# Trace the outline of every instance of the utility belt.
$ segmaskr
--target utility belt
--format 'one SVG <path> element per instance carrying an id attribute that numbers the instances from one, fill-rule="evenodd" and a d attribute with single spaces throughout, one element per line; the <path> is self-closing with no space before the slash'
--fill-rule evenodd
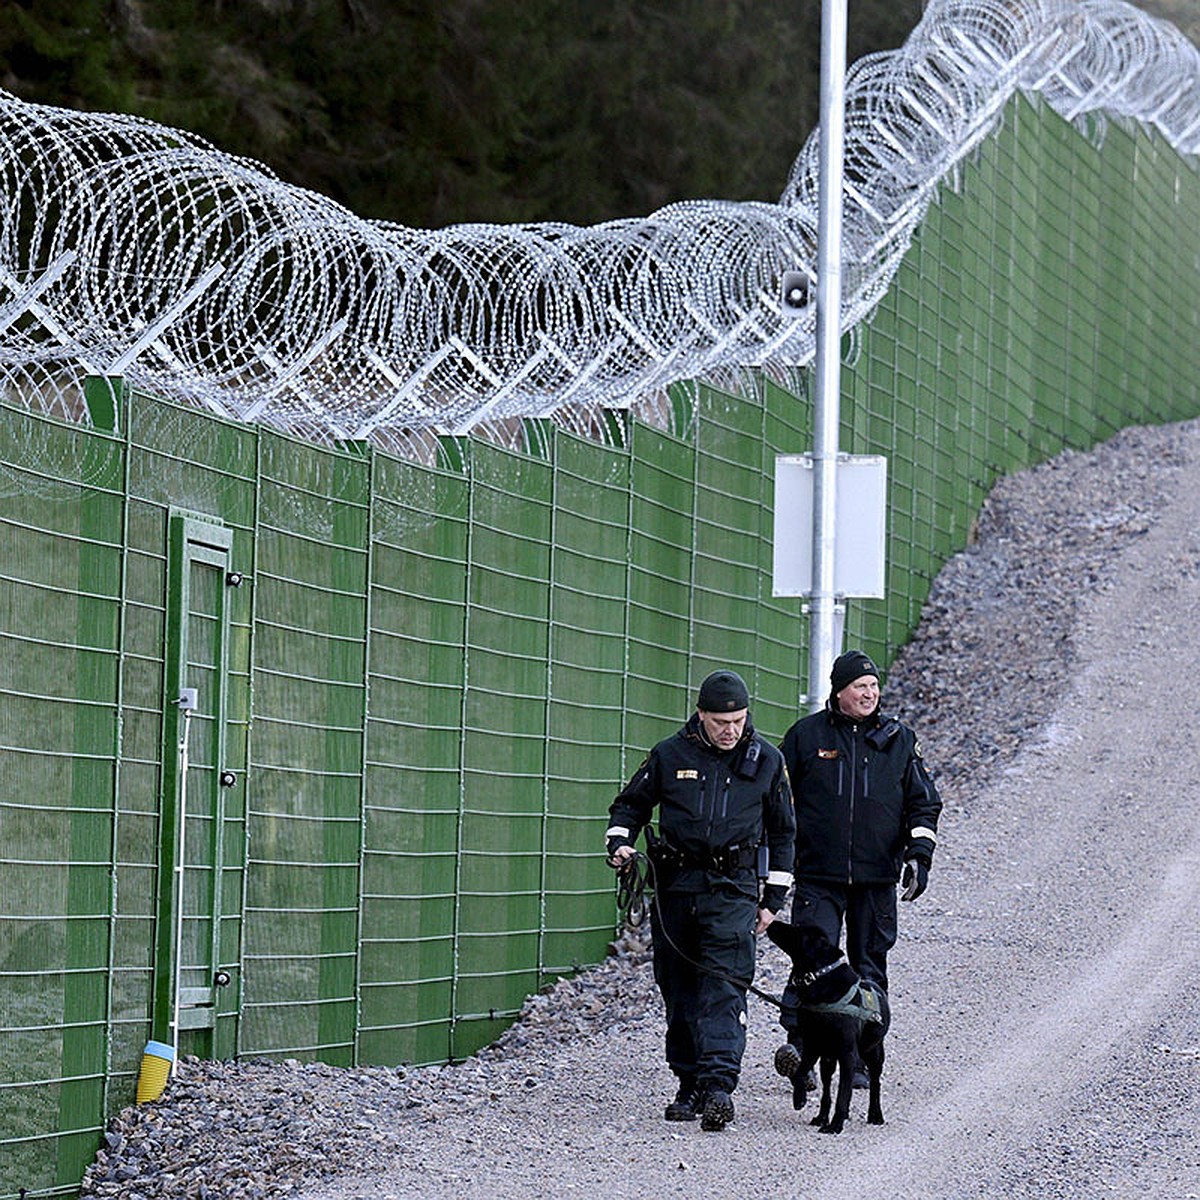
<path id="1" fill-rule="evenodd" d="M 687 868 L 709 871 L 729 877 L 748 868 L 755 868 L 757 873 L 764 877 L 766 872 L 766 848 L 758 843 L 736 844 L 699 854 L 673 845 L 664 838 L 655 835 L 648 827 L 645 832 L 647 844 L 647 853 L 656 868 L 664 867 L 677 870 Z"/>

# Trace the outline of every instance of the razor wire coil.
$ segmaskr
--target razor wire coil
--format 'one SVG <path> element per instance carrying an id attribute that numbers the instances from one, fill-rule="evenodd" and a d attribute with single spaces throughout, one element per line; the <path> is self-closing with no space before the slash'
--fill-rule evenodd
<path id="1" fill-rule="evenodd" d="M 800 269 L 815 279 L 819 169 L 817 132 L 805 142 L 778 203 L 701 200 L 673 204 L 650 215 L 591 226 L 470 224 L 429 231 L 359 218 L 325 197 L 285 183 L 263 165 L 223 153 L 196 136 L 133 116 L 81 113 L 30 104 L 0 91 L 0 373 L 7 397 L 26 395 L 32 379 L 47 413 L 83 415 L 49 380 L 76 381 L 80 372 L 121 375 L 138 388 L 242 421 L 266 423 L 318 441 L 365 439 L 400 453 L 421 455 L 437 434 L 486 431 L 518 418 L 546 418 L 592 436 L 605 427 L 602 410 L 660 404 L 668 386 L 686 379 L 734 379 L 751 367 L 779 377 L 810 361 L 815 351 L 815 308 L 785 312 L 780 296 L 783 271 Z M 1173 27 L 1117 0 L 934 0 L 903 48 L 855 62 L 846 81 L 842 329 L 868 316 L 887 288 L 937 188 L 992 130 L 1014 91 L 1040 97 L 1083 131 L 1108 117 L 1151 124 L 1182 155 L 1200 151 L 1200 52 Z"/>

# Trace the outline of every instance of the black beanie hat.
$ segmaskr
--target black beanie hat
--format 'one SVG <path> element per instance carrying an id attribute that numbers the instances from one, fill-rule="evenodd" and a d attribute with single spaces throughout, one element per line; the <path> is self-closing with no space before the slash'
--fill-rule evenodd
<path id="1" fill-rule="evenodd" d="M 700 687 L 696 708 L 706 712 L 730 712 L 748 708 L 749 704 L 748 690 L 744 681 L 737 673 L 729 670 L 721 670 L 712 673 L 705 678 Z"/>
<path id="2" fill-rule="evenodd" d="M 879 671 L 871 659 L 862 650 L 852 650 L 841 655 L 834 662 L 830 676 L 832 691 L 835 695 L 852 682 L 862 676 L 869 675 L 879 679 Z"/>

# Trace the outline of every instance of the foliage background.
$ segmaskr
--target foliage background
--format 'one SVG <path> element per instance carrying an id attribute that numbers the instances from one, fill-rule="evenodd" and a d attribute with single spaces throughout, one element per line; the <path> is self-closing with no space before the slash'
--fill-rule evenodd
<path id="1" fill-rule="evenodd" d="M 326 194 L 363 216 L 431 229 L 466 220 L 505 223 L 553 220 L 584 224 L 647 213 L 669 202 L 688 198 L 775 199 L 783 190 L 791 164 L 817 120 L 821 0 L 455 0 L 0 0 L 0 86 L 28 100 L 80 109 L 134 113 L 202 135 L 224 150 L 264 161 L 286 180 Z M 848 0 L 848 60 L 900 45 L 921 16 L 923 0 Z M 1145 0 L 1145 10 L 1169 18 L 1200 41 L 1199 0 Z"/>
<path id="2" fill-rule="evenodd" d="M 558 220 L 584 224 L 645 213 L 680 198 L 775 199 L 816 116 L 820 33 L 820 0 L 609 0 L 203 0 L 0 0 L 0 85 L 28 100 L 83 109 L 136 113 L 201 134 L 225 150 L 259 159 L 287 180 L 331 196 L 361 215 L 426 228 L 464 221 L 512 222 Z M 851 0 L 849 57 L 901 44 L 921 14 L 921 0 Z"/>

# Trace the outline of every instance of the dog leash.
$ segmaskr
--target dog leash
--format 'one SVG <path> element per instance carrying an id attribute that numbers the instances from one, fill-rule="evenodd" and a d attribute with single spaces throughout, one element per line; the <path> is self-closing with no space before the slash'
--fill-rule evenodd
<path id="1" fill-rule="evenodd" d="M 665 940 L 680 958 L 700 971 L 743 988 L 763 1000 L 783 1010 L 785 1006 L 782 999 L 764 991 L 753 984 L 712 967 L 697 962 L 682 951 L 669 934 L 659 901 L 655 867 L 651 859 L 636 850 L 634 855 L 618 873 L 618 906 L 626 922 L 635 929 L 641 925 L 649 911 L 645 893 L 650 877 L 654 876 L 653 902 L 659 918 L 659 927 Z M 641 868 L 644 861 L 646 868 Z"/>

